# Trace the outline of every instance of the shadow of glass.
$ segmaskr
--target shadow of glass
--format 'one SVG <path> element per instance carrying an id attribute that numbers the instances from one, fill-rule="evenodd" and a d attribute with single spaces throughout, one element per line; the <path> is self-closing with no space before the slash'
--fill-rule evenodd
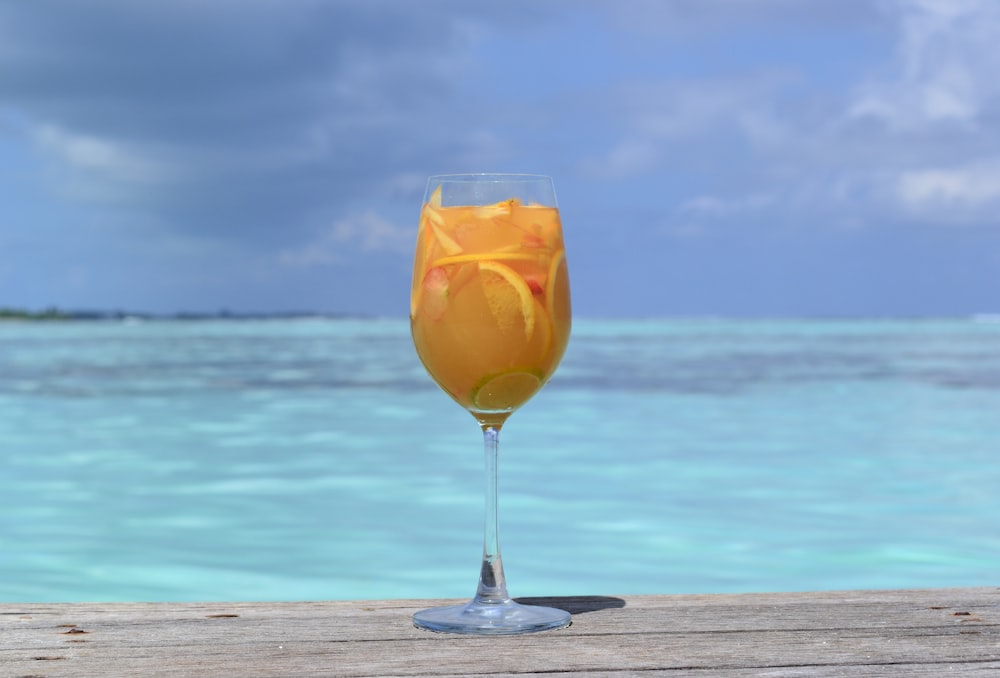
<path id="1" fill-rule="evenodd" d="M 516 602 L 527 605 L 539 605 L 561 609 L 573 615 L 613 608 L 622 608 L 626 606 L 626 601 L 620 598 L 608 596 L 566 596 L 562 597 L 535 597 L 515 598 Z"/>

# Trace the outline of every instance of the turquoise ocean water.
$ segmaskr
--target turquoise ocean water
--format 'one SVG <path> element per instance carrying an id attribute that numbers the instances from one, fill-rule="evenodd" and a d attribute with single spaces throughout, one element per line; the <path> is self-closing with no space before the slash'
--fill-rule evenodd
<path id="1" fill-rule="evenodd" d="M 577 321 L 568 354 L 552 382 L 504 427 L 501 454 L 501 533 L 508 580 L 514 596 L 760 591 L 998 585 L 1000 576 L 1000 323 L 970 320 L 868 321 L 584 321 Z M 414 355 L 405 320 L 313 320 L 0 323 L 0 601 L 344 599 L 471 596 L 475 586 L 481 546 L 483 493 L 481 439 L 476 423 L 432 384 Z"/>

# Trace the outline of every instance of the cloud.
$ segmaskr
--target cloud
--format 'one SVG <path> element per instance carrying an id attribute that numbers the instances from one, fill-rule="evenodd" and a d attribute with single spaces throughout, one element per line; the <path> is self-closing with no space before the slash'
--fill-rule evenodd
<path id="1" fill-rule="evenodd" d="M 277 227 L 294 240 L 314 231 L 318 213 L 347 215 L 375 201 L 415 200 L 414 193 L 392 194 L 407 176 L 471 156 L 479 162 L 500 152 L 487 130 L 462 123 L 477 104 L 455 105 L 456 92 L 472 73 L 473 62 L 465 58 L 476 30 L 483 24 L 512 25 L 544 19 L 545 13 L 519 1 L 495 8 L 452 2 L 408 3 L 382 0 L 300 1 L 293 6 L 268 0 L 136 4 L 122 0 L 95 0 L 84 5 L 72 2 L 2 4 L 0 13 L 0 112 L 9 111 L 24 123 L 5 130 L 49 160 L 54 190 L 108 210 L 113 195 L 121 208 L 155 213 L 166 228 L 219 237 L 272 239 Z"/>
<path id="2" fill-rule="evenodd" d="M 1000 56 L 995 48 L 1000 32 L 1000 5 L 990 0 L 896 0 L 885 3 L 885 7 L 899 17 L 900 35 L 896 58 L 891 74 L 876 78 L 864 84 L 850 110 L 850 115 L 880 119 L 893 130 L 904 131 L 942 123 L 981 124 L 984 115 L 995 110 L 1000 98 L 1000 82 L 995 75 L 1000 69 Z"/>
<path id="3" fill-rule="evenodd" d="M 662 152 L 656 146 L 655 142 L 651 139 L 629 138 L 620 142 L 600 157 L 592 157 L 584 160 L 582 164 L 582 170 L 588 175 L 599 179 L 603 178 L 622 179 L 638 175 L 660 166 L 664 159 Z"/>
<path id="4" fill-rule="evenodd" d="M 963 220 L 996 224 L 986 179 L 974 182 L 966 166 L 993 167 L 1000 159 L 1000 129 L 993 123 L 1000 115 L 1000 50 L 1000 4 L 987 0 L 889 0 L 878 3 L 798 3 L 775 0 L 752 4 L 725 0 L 621 3 L 613 16 L 632 41 L 622 47 L 644 55 L 643 45 L 657 38 L 686 46 L 688 53 L 664 50 L 665 69 L 608 86 L 596 108 L 614 134 L 588 141 L 589 152 L 580 162 L 581 173 L 595 180 L 625 182 L 661 176 L 663 204 L 678 206 L 669 220 L 685 233 L 703 233 L 727 220 L 743 220 L 767 210 L 770 224 L 810 223 L 817 228 L 842 226 L 875 228 L 890 221 L 951 224 L 955 219 L 942 205 L 960 206 Z M 780 54 L 790 44 L 797 60 L 771 57 L 738 63 L 739 54 Z M 855 50 L 878 45 L 877 59 L 854 60 Z M 816 39 L 815 54 L 794 41 Z M 872 32 L 864 37 L 871 44 L 859 43 L 859 25 Z"/>
<path id="5" fill-rule="evenodd" d="M 856 25 L 874 19 L 874 11 L 870 3 L 844 2 L 840 0 L 811 0 L 805 3 L 798 0 L 698 0 L 630 0 L 626 2 L 616 2 L 611 9 L 612 21 L 619 27 L 633 34 L 667 36 L 676 39 L 702 39 L 704 35 L 758 28 L 791 27 L 796 30 L 804 28 L 820 27 L 826 30 L 839 25 Z"/>
<path id="6" fill-rule="evenodd" d="M 773 205 L 774 197 L 766 194 L 751 194 L 734 198 L 722 198 L 718 196 L 702 195 L 687 201 L 680 206 L 679 212 L 702 217 L 725 217 L 740 213 L 744 213 L 751 210 L 762 210 Z"/>
<path id="7" fill-rule="evenodd" d="M 676 196 L 677 209 L 666 231 L 704 234 L 727 220 L 746 220 L 767 210 L 770 224 L 810 223 L 817 227 L 877 228 L 888 221 L 952 224 L 958 221 L 996 226 L 996 167 L 1000 165 L 1000 129 L 992 122 L 1000 116 L 1000 51 L 1000 5 L 987 0 L 894 0 L 878 5 L 884 14 L 880 26 L 895 43 L 882 63 L 874 62 L 838 88 L 809 75 L 810 64 L 781 63 L 691 78 L 683 75 L 622 85 L 610 99 L 616 112 L 608 117 L 624 122 L 618 141 L 586 161 L 586 169 L 598 178 L 623 180 L 680 165 L 686 174 L 687 193 Z M 682 3 L 661 11 L 706 29 L 728 30 L 693 5 Z M 784 5 L 778 1 L 764 4 L 765 14 Z M 795 19 L 806 25 L 818 17 Z M 646 12 L 655 12 L 655 5 L 642 5 Z M 713 0 L 709 5 L 728 5 L 724 0 Z"/>
<path id="8" fill-rule="evenodd" d="M 156 164 L 118 142 L 89 135 L 72 133 L 52 124 L 40 124 L 33 129 L 33 138 L 43 152 L 52 156 L 74 169 L 84 172 L 96 172 L 113 181 L 144 182 L 155 181 L 161 173 Z"/>
<path id="9" fill-rule="evenodd" d="M 976 223 L 997 227 L 995 216 L 1000 192 L 995 188 L 1000 177 L 1000 131 L 993 122 L 1000 114 L 1000 56 L 994 46 L 1000 42 L 1000 5 L 989 0 L 895 0 L 882 5 L 898 19 L 898 41 L 892 64 L 878 75 L 868 78 L 857 87 L 833 139 L 825 143 L 867 150 L 856 157 L 864 162 L 852 168 L 853 183 L 869 182 L 870 195 L 896 216 L 926 224 Z"/>
<path id="10" fill-rule="evenodd" d="M 923 217 L 932 216 L 936 219 L 950 221 L 967 219 L 988 211 L 992 214 L 1000 213 L 1000 161 L 987 164 L 976 164 L 964 167 L 944 169 L 940 168 L 906 171 L 899 176 L 896 187 L 899 200 L 904 208 L 912 213 Z"/>
<path id="11" fill-rule="evenodd" d="M 677 153 L 677 149 L 703 143 L 724 136 L 730 141 L 735 134 L 748 144 L 771 144 L 784 135 L 782 123 L 770 111 L 775 94 L 789 84 L 789 77 L 777 74 L 753 74 L 740 78 L 727 77 L 696 80 L 675 79 L 649 82 L 628 82 L 612 87 L 605 97 L 609 103 L 603 105 L 603 114 L 622 128 L 622 137 L 602 153 L 584 158 L 581 170 L 592 176 L 603 179 L 626 179 L 679 162 L 692 160 Z"/>
<path id="12" fill-rule="evenodd" d="M 537 171 L 554 175 L 581 261 L 599 262 L 609 247 L 628 247 L 653 257 L 664 237 L 698 236 L 704 251 L 733 235 L 756 241 L 795 229 L 830 230 L 844 224 L 886 240 L 908 224 L 980 224 L 995 229 L 1000 160 L 1000 50 L 1000 6 L 990 0 L 878 0 L 871 2 L 772 0 L 562 0 L 477 3 L 460 0 L 295 0 L 227 0 L 136 3 L 125 0 L 0 3 L 0 142 L 3 146 L 0 222 L 31 225 L 3 238 L 7 289 L 44 290 L 69 261 L 88 267 L 92 289 L 117 290 L 129 279 L 165 278 L 156 288 L 176 308 L 249 293 L 247 281 L 258 280 L 256 291 L 302 303 L 304 290 L 322 289 L 326 306 L 342 302 L 323 280 L 355 266 L 355 275 L 407 275 L 416 210 L 427 174 L 452 171 Z M 586 262 L 573 273 L 586 284 Z"/>
<path id="13" fill-rule="evenodd" d="M 349 251 L 355 247 L 365 252 L 390 252 L 410 254 L 415 243 L 413 228 L 401 227 L 371 210 L 343 219 L 338 220 L 305 245 L 283 250 L 277 258 L 283 265 L 300 268 L 341 264 L 350 256 Z"/>

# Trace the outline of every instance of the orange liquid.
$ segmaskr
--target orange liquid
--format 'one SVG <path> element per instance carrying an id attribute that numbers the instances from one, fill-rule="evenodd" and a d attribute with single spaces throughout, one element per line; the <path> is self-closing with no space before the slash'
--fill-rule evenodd
<path id="1" fill-rule="evenodd" d="M 440 207 L 432 199 L 422 210 L 417 246 L 411 300 L 411 330 L 418 355 L 434 380 L 455 400 L 485 425 L 499 426 L 515 410 L 539 390 L 555 370 L 568 344 L 571 321 L 569 281 L 558 209 L 523 204 L 515 199 L 483 207 Z"/>

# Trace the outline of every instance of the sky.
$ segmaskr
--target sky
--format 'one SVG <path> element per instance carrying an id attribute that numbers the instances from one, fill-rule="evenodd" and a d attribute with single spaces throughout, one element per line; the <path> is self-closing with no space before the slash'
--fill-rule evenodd
<path id="1" fill-rule="evenodd" d="M 962 316 L 1000 313 L 1000 4 L 993 0 L 311 0 L 178 0 L 136 3 L 130 0 L 0 0 L 0 307 L 149 312 L 320 312 L 406 317 L 418 211 L 428 175 L 455 172 L 532 172 L 553 176 L 563 219 L 576 317 Z"/>

